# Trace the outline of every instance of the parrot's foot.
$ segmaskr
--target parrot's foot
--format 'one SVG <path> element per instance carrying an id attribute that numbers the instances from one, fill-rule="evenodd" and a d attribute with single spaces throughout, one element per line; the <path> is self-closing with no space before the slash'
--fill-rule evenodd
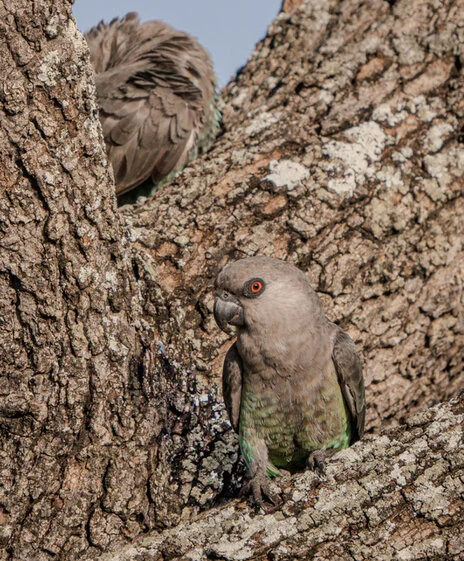
<path id="1" fill-rule="evenodd" d="M 320 474 L 324 474 L 326 467 L 326 460 L 328 459 L 338 451 L 335 449 L 327 449 L 325 450 L 316 450 L 311 452 L 307 460 L 307 467 L 312 470 Z"/>
<path id="2" fill-rule="evenodd" d="M 264 509 L 265 507 L 263 497 L 264 497 L 275 506 L 278 506 L 282 502 L 280 496 L 271 489 L 271 481 L 265 474 L 257 474 L 247 483 L 243 487 L 240 494 L 242 496 L 250 494 L 252 495 L 255 505 Z"/>

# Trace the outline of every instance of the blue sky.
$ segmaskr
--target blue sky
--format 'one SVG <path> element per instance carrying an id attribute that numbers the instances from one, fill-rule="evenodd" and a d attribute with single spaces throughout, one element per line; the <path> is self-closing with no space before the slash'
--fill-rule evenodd
<path id="1" fill-rule="evenodd" d="M 142 21 L 160 19 L 179 29 L 187 32 L 196 37 L 211 52 L 220 86 L 225 85 L 238 69 L 245 64 L 256 43 L 265 36 L 267 28 L 279 12 L 282 0 L 237 0 L 233 2 L 222 0 L 144 0 L 75 0 L 73 10 L 79 29 L 84 32 L 101 20 L 108 22 L 114 17 L 124 15 L 130 11 L 138 12 Z"/>

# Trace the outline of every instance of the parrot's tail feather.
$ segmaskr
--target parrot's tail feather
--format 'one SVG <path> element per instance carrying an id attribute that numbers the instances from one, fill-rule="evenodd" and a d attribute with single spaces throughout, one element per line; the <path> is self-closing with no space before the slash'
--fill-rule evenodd
<path id="1" fill-rule="evenodd" d="M 283 475 L 272 463 L 268 463 L 266 470 L 266 475 L 269 477 L 274 477 L 272 478 L 278 477 L 282 477 Z"/>

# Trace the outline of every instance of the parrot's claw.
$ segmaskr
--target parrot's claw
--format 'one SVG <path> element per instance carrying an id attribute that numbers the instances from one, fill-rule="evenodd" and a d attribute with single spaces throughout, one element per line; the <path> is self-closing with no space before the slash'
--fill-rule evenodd
<path id="1" fill-rule="evenodd" d="M 260 474 L 254 476 L 249 482 L 245 484 L 241 491 L 240 495 L 242 496 L 250 494 L 252 495 L 254 504 L 258 507 L 266 510 L 264 498 L 269 502 L 276 507 L 280 505 L 282 501 L 279 495 L 271 490 L 271 481 L 265 474 Z"/>
<path id="2" fill-rule="evenodd" d="M 338 450 L 332 449 L 325 450 L 316 450 L 311 452 L 307 460 L 307 467 L 320 475 L 324 475 L 326 468 L 326 460 L 330 458 Z"/>

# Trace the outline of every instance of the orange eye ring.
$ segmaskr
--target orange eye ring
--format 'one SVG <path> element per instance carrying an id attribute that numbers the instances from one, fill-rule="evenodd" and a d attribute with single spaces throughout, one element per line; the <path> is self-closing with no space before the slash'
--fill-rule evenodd
<path id="1" fill-rule="evenodd" d="M 262 290 L 263 286 L 263 283 L 260 281 L 256 280 L 251 284 L 250 289 L 253 294 L 257 294 L 258 293 Z"/>
<path id="2" fill-rule="evenodd" d="M 252 298 L 257 297 L 264 291 L 265 287 L 265 282 L 260 278 L 254 278 L 245 283 L 243 290 L 243 294 L 245 297 Z"/>

